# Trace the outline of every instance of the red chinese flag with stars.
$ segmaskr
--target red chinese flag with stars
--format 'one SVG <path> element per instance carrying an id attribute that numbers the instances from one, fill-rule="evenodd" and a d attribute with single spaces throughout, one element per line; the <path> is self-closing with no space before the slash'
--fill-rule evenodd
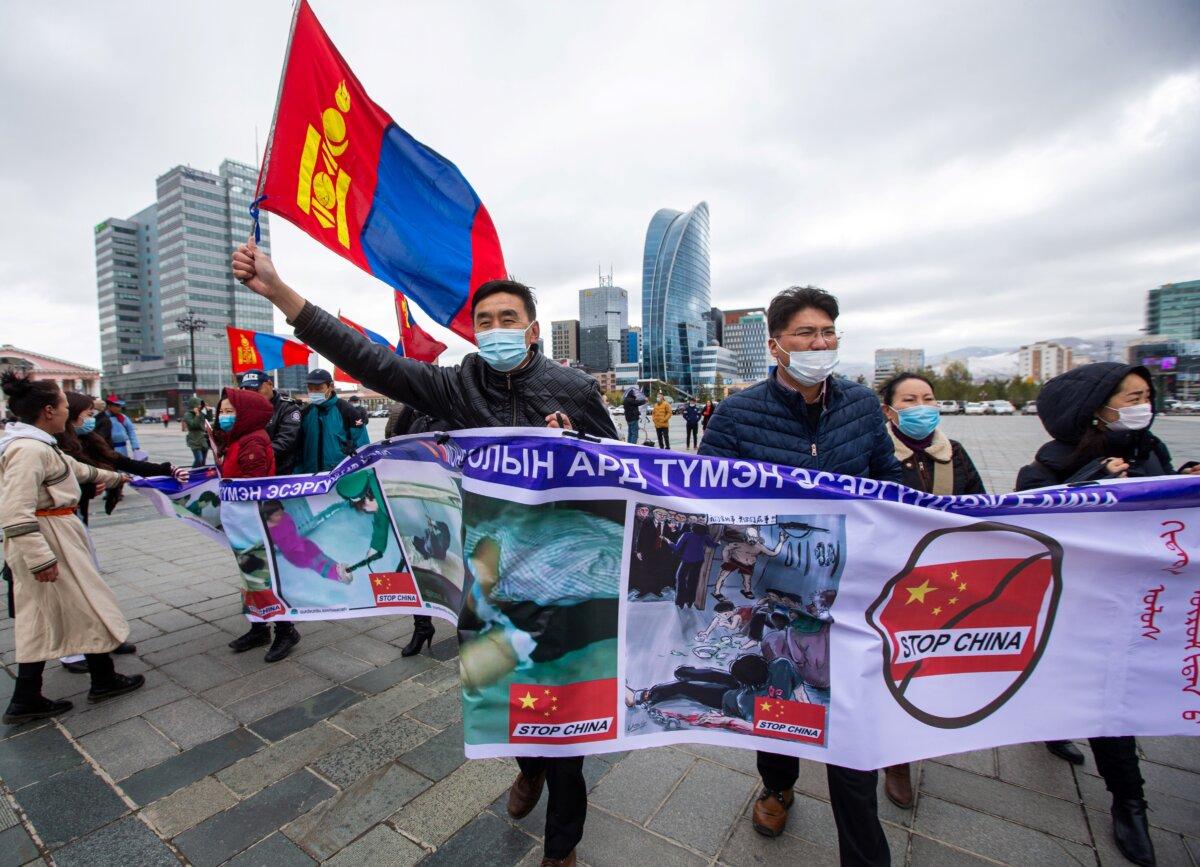
<path id="1" fill-rule="evenodd" d="M 509 686 L 509 742 L 566 744 L 616 739 L 617 680 L 613 678 L 555 686 L 551 685 L 514 683 Z"/>
<path id="2" fill-rule="evenodd" d="M 418 607 L 422 605 L 412 574 L 408 572 L 379 572 L 370 574 L 371 588 L 375 598 L 376 607 L 390 607 L 397 606 Z"/>
<path id="3" fill-rule="evenodd" d="M 755 702 L 753 722 L 755 734 L 820 745 L 824 743 L 825 731 L 826 708 L 819 704 L 765 697 L 758 697 Z"/>

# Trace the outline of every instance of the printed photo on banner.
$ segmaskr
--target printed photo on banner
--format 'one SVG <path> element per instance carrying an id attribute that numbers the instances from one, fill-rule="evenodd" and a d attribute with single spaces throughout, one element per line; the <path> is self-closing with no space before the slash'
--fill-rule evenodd
<path id="1" fill-rule="evenodd" d="M 539 743 L 560 745 L 617 738 L 619 591 L 626 502 L 620 501 L 569 501 L 538 505 L 524 505 L 466 492 L 464 504 L 468 582 L 460 616 L 460 668 L 465 708 L 465 739 L 468 744 L 503 743 Z"/>
<path id="2" fill-rule="evenodd" d="M 626 735 L 637 736 L 690 728 L 731 731 L 825 745 L 830 697 L 830 628 L 839 584 L 846 560 L 844 515 L 705 515 L 639 502 L 634 507 L 629 562 L 629 601 L 626 624 Z"/>

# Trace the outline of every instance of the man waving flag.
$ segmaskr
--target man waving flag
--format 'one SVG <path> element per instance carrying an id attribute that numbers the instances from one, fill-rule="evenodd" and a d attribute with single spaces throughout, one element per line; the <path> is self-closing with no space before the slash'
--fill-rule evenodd
<path id="1" fill-rule="evenodd" d="M 488 280 L 505 278 L 506 272 L 498 237 L 486 208 L 456 166 L 403 131 L 367 94 L 304 0 L 298 0 L 272 127 L 256 194 L 262 208 L 289 220 L 336 252 L 408 296 L 440 324 L 474 342 L 469 300 L 477 287 Z"/>

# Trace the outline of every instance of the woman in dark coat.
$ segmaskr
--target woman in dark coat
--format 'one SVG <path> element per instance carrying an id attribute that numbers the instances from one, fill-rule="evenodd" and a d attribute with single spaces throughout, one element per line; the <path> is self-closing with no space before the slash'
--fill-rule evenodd
<path id="1" fill-rule="evenodd" d="M 1154 392 L 1147 368 L 1112 362 L 1087 364 L 1052 379 L 1044 385 L 1037 399 L 1039 418 L 1053 439 L 1040 447 L 1033 462 L 1019 470 L 1016 487 L 1018 491 L 1046 486 L 1123 477 L 1148 477 L 1173 474 L 1170 454 L 1165 444 L 1149 431 L 1154 418 Z M 1112 796 L 1112 814 L 1115 840 L 1123 854 L 1132 862 L 1145 865 L 1156 863 L 1147 823 L 1143 786 L 1134 737 L 1121 737 L 1094 737 L 1089 739 L 1098 770 Z M 1077 765 L 1085 762 L 1082 752 L 1070 741 L 1052 741 L 1045 744 L 1052 754 Z M 1194 473 L 1195 467 L 1180 471 Z"/>

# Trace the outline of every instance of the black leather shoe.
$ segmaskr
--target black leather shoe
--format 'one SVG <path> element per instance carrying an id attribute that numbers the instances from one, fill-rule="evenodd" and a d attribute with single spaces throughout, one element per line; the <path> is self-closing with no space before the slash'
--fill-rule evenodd
<path id="1" fill-rule="evenodd" d="M 136 653 L 136 645 L 127 642 L 123 642 L 110 652 L 114 654 L 121 654 L 123 655 Z"/>
<path id="2" fill-rule="evenodd" d="M 63 668 L 72 673 L 86 673 L 89 671 L 89 667 L 86 658 L 85 659 L 71 662 L 60 662 Z"/>
<path id="3" fill-rule="evenodd" d="M 240 653 L 269 644 L 271 641 L 269 628 L 263 624 L 261 628 L 256 628 L 260 625 L 256 624 L 248 631 L 227 644 L 235 653 Z"/>
<path id="4" fill-rule="evenodd" d="M 66 700 L 53 700 L 40 696 L 35 701 L 22 703 L 10 702 L 3 716 L 2 721 L 4 725 L 15 725 L 55 716 L 70 710 L 73 706 L 73 702 Z"/>
<path id="5" fill-rule="evenodd" d="M 287 624 L 287 629 L 282 628 L 284 624 L 276 625 L 274 640 L 264 658 L 264 662 L 271 663 L 279 661 L 287 657 L 300 640 L 300 634 L 291 624 Z"/>
<path id="6" fill-rule="evenodd" d="M 114 674 L 111 680 L 105 685 L 101 687 L 92 686 L 87 695 L 87 701 L 92 704 L 104 701 L 123 695 L 141 688 L 145 683 L 145 677 L 140 674 L 129 676 L 118 674 Z"/>
<path id="7" fill-rule="evenodd" d="M 1046 747 L 1050 753 L 1074 765 L 1081 765 L 1085 762 L 1085 757 L 1078 747 L 1071 741 L 1067 740 L 1045 741 Z"/>
<path id="8" fill-rule="evenodd" d="M 1152 867 L 1157 863 L 1150 835 L 1146 813 L 1147 805 L 1143 799 L 1114 799 L 1111 810 L 1114 838 L 1123 855 L 1130 861 L 1144 867 Z"/>

